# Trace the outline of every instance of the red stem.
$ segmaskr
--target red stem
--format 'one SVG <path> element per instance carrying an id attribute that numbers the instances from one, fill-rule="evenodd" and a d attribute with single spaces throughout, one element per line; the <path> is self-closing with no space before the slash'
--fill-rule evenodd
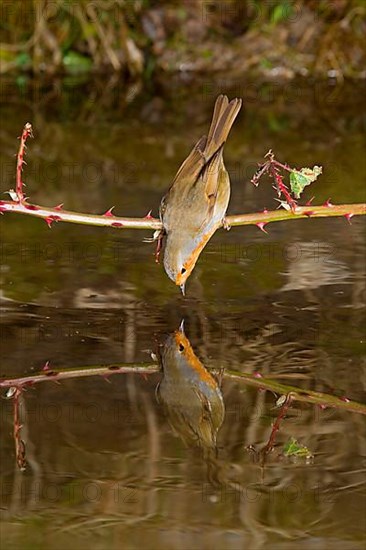
<path id="1" fill-rule="evenodd" d="M 283 177 L 278 171 L 276 167 L 271 163 L 269 169 L 272 176 L 275 180 L 278 191 L 279 197 L 282 192 L 284 196 L 288 205 L 290 206 L 292 212 L 294 213 L 296 209 L 297 205 L 296 201 L 292 197 L 283 181 Z"/>
<path id="2" fill-rule="evenodd" d="M 289 166 L 282 163 L 278 161 L 273 158 L 270 162 L 274 165 L 280 168 L 281 168 L 286 171 L 291 172 L 289 173 L 293 172 L 293 169 L 289 167 Z"/>
<path id="3" fill-rule="evenodd" d="M 19 149 L 17 155 L 16 180 L 16 192 L 17 198 L 19 202 L 23 202 L 25 197 L 24 198 L 23 188 L 24 184 L 22 180 L 22 174 L 23 164 L 25 164 L 24 155 L 25 157 L 26 142 L 29 137 L 33 137 L 32 129 L 32 125 L 30 123 L 26 123 L 23 129 L 22 134 L 20 138 L 20 142 Z"/>

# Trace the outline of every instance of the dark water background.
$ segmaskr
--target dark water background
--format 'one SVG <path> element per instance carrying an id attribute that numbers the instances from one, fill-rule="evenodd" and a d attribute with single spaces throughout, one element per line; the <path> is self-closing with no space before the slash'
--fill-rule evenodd
<path id="1" fill-rule="evenodd" d="M 265 548 L 364 549 L 366 442 L 363 416 L 304 404 L 294 405 L 280 428 L 276 449 L 262 469 L 245 447 L 266 444 L 275 415 L 275 396 L 227 379 L 221 384 L 227 413 L 218 437 L 218 456 L 211 466 L 200 449 L 187 448 L 171 428 L 155 399 L 155 387 L 161 375 L 145 377 L 133 374 L 110 377 L 110 384 L 100 377 L 39 385 L 23 394 L 23 437 L 26 441 L 28 468 L 23 474 L 16 469 L 12 433 L 12 403 L 1 401 L 1 540 L 5 548 L 107 548 Z M 102 229 L 59 223 L 49 230 L 42 220 L 5 214 L 1 220 L 1 377 L 26 375 L 40 370 L 46 361 L 59 368 L 126 362 L 145 362 L 161 337 L 177 329 L 182 317 L 191 345 L 205 366 L 282 377 L 285 383 L 365 401 L 365 219 L 354 217 L 350 226 L 345 219 L 305 220 L 269 225 L 268 236 L 253 227 L 219 231 L 208 245 L 187 285 L 185 300 L 153 259 L 153 246 L 142 242 L 149 232 Z M 73 79 L 31 83 L 22 77 L 15 82 L 3 80 L 0 110 L 1 192 L 14 186 L 14 156 L 21 127 L 29 120 L 34 126 L 35 139 L 29 142 L 25 182 L 33 203 L 53 205 L 63 202 L 66 209 L 100 213 L 116 204 L 115 214 L 143 216 L 151 209 L 156 216 L 160 199 L 190 148 L 207 129 L 215 96 L 221 91 L 244 97 L 245 107 L 233 129 L 224 153 L 233 184 L 229 214 L 276 208 L 270 183 L 255 189 L 249 182 L 256 164 L 271 147 L 279 159 L 297 167 L 321 164 L 325 174 L 305 195 L 319 205 L 331 196 L 333 203 L 365 202 L 365 131 L 364 85 L 292 84 L 214 81 L 164 81 L 144 89 L 112 79 L 80 82 Z M 292 435 L 314 453 L 313 462 L 283 460 L 279 451 Z M 212 467 L 219 482 L 211 483 Z"/>

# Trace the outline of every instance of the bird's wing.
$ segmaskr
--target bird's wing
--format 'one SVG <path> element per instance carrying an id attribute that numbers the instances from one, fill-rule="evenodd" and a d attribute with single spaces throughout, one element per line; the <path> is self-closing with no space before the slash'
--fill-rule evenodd
<path id="1" fill-rule="evenodd" d="M 223 146 L 242 104 L 241 99 L 236 98 L 229 102 L 228 97 L 220 94 L 215 103 L 214 111 L 209 131 L 208 136 L 203 136 L 196 144 L 180 167 L 174 179 L 171 187 L 169 191 L 173 192 L 173 190 L 179 192 L 179 188 L 189 190 L 193 188 L 198 181 L 203 182 L 204 194 L 201 199 L 207 204 L 208 211 L 205 217 L 206 221 L 209 217 L 216 200 L 222 171 L 222 156 Z M 162 219 L 166 206 L 164 198 L 161 203 L 160 214 Z"/>
<path id="2" fill-rule="evenodd" d="M 180 167 L 173 181 L 173 185 L 178 184 L 178 186 L 180 182 L 189 182 L 194 183 L 197 179 L 200 172 L 205 165 L 206 159 L 205 161 L 204 151 L 206 144 L 207 138 L 206 136 L 202 136 Z"/>

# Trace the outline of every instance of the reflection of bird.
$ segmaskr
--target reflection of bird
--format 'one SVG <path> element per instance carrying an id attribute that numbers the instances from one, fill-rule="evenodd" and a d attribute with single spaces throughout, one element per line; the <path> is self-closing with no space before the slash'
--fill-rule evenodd
<path id="1" fill-rule="evenodd" d="M 157 401 L 163 405 L 172 427 L 182 438 L 187 445 L 196 445 L 206 448 L 215 448 L 217 433 L 223 422 L 225 411 L 222 395 L 219 387 L 215 379 L 204 367 L 194 353 L 189 341 L 185 335 L 181 324 L 180 329 L 170 335 L 161 347 L 160 354 L 160 361 L 163 372 L 163 377 L 156 390 Z"/>
<path id="2" fill-rule="evenodd" d="M 187 158 L 180 167 L 171 187 L 163 199 L 160 206 L 160 216 L 166 238 L 164 254 L 164 268 L 169 277 L 184 291 L 185 283 L 191 273 L 202 250 L 216 230 L 223 224 L 230 196 L 230 179 L 223 160 L 223 147 L 236 117 L 241 107 L 241 99 L 234 99 L 229 103 L 227 96 L 220 95 L 216 101 L 212 121 L 207 137 L 203 136 L 197 143 Z"/>

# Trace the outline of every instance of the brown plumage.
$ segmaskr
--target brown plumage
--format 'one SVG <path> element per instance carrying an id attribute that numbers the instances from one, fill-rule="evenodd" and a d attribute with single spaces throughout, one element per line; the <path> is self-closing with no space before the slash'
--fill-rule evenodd
<path id="1" fill-rule="evenodd" d="M 217 228 L 221 226 L 225 216 L 230 196 L 230 180 L 223 161 L 223 148 L 229 133 L 242 104 L 241 99 L 233 99 L 230 103 L 226 96 L 220 95 L 216 100 L 213 116 L 207 137 L 201 137 L 179 169 L 168 192 L 162 200 L 160 208 L 160 216 L 166 236 L 164 255 L 164 267 L 169 277 L 183 289 L 186 281 L 193 269 L 200 253 Z"/>

